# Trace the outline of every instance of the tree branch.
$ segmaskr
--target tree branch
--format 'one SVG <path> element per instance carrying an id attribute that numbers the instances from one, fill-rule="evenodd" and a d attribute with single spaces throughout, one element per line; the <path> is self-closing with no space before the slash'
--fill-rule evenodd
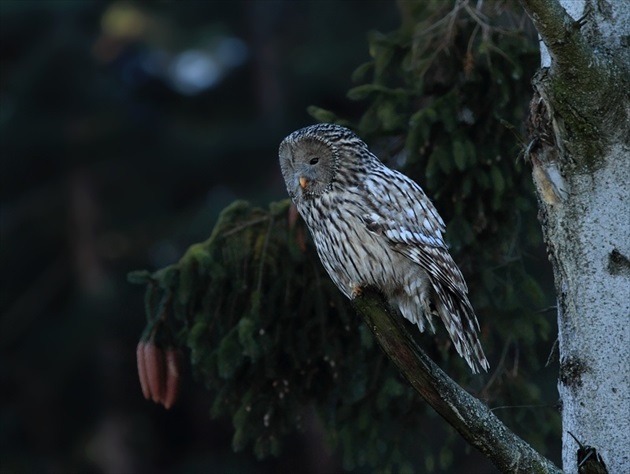
<path id="1" fill-rule="evenodd" d="M 576 21 L 565 11 L 559 0 L 520 0 L 523 7 L 532 20 L 547 48 L 552 59 L 548 74 L 539 74 L 534 78 L 533 85 L 541 97 L 553 124 L 555 140 L 561 152 L 561 160 L 566 163 L 572 162 L 590 168 L 599 167 L 602 153 L 615 137 L 611 135 L 627 118 L 628 66 L 616 60 L 613 54 L 603 52 L 607 49 L 619 47 L 614 39 L 606 43 L 598 39 L 601 34 L 596 25 L 599 15 L 587 1 L 586 14 Z M 598 43 L 597 54 L 591 42 Z"/>
<path id="2" fill-rule="evenodd" d="M 583 74 L 585 67 L 594 62 L 593 52 L 580 32 L 584 19 L 574 20 L 568 14 L 557 0 L 520 0 L 523 7 L 532 20 L 537 30 L 549 51 L 552 61 L 552 67 L 558 68 L 559 74 L 569 74 L 573 76 L 579 76 Z"/>
<path id="3" fill-rule="evenodd" d="M 417 392 L 472 445 L 490 459 L 501 472 L 510 473 L 559 473 L 563 472 L 550 461 L 542 456 L 509 429 L 490 411 L 488 407 L 465 391 L 451 379 L 422 351 L 405 328 L 402 320 L 399 316 L 391 314 L 382 296 L 374 290 L 367 289 L 353 301 L 355 307 L 360 313 L 381 347 Z"/>

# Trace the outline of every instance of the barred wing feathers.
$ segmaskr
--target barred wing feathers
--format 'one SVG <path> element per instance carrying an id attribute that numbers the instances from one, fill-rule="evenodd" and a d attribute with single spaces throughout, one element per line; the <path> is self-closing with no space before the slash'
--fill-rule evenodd
<path id="1" fill-rule="evenodd" d="M 438 300 L 435 304 L 441 318 L 458 351 L 476 371 L 481 368 L 485 369 L 489 366 L 478 339 L 479 324 L 467 296 L 468 289 L 462 274 L 450 255 L 443 237 L 445 226 L 443 221 L 432 204 L 423 191 L 415 182 L 397 171 L 381 166 L 370 173 L 364 182 L 365 194 L 371 211 L 362 218 L 368 230 L 382 235 L 390 242 L 392 249 L 419 265 L 428 275 Z"/>

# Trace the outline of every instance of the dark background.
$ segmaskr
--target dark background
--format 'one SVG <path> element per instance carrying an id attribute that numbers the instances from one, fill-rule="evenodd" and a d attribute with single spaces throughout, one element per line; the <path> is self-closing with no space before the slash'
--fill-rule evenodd
<path id="1" fill-rule="evenodd" d="M 140 268 L 155 269 L 178 260 L 188 245 L 208 237 L 218 212 L 236 197 L 262 203 L 287 197 L 277 163 L 277 146 L 286 133 L 315 121 L 305 111 L 313 103 L 353 118 L 361 111 L 345 97 L 353 69 L 368 58 L 366 34 L 371 29 L 391 30 L 399 24 L 395 2 L 227 2 L 0 1 L 1 246 L 0 318 L 0 473 L 135 472 L 270 472 L 290 469 L 296 461 L 308 473 L 304 460 L 322 456 L 300 437 L 282 458 L 258 462 L 248 453 L 232 454 L 230 423 L 210 420 L 208 394 L 188 373 L 180 402 L 169 412 L 143 399 L 136 375 L 135 347 L 145 323 L 141 288 L 127 284 L 126 273 Z"/>
<path id="2" fill-rule="evenodd" d="M 230 421 L 210 419 L 211 397 L 186 366 L 181 399 L 170 412 L 143 399 L 137 378 L 135 348 L 145 324 L 142 287 L 128 284 L 126 274 L 135 269 L 155 270 L 177 261 L 189 245 L 208 238 L 220 209 L 240 197 L 262 205 L 287 197 L 277 162 L 277 145 L 289 132 L 316 121 L 305 110 L 311 104 L 333 111 L 345 119 L 359 119 L 366 105 L 346 98 L 354 69 L 369 59 L 367 34 L 370 30 L 391 31 L 399 26 L 398 10 L 394 1 L 151 1 L 121 2 L 0 0 L 0 439 L 0 473 L 196 473 L 337 472 L 342 468 L 338 456 L 328 454 L 317 426 L 285 443 L 281 457 L 258 462 L 249 451 L 232 453 Z M 466 446 L 466 455 L 453 464 L 468 466 L 470 472 L 493 472 L 484 458 Z M 553 394 L 555 381 L 546 371 L 544 392 Z M 424 436 L 431 437 L 434 429 L 429 426 Z"/>

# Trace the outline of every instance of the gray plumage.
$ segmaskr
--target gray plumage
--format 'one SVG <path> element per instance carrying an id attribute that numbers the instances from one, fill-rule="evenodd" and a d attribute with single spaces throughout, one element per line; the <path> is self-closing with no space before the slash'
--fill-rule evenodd
<path id="1" fill-rule="evenodd" d="M 383 165 L 369 150 L 366 144 L 348 129 L 332 124 L 319 124 L 295 131 L 283 140 L 279 149 L 280 166 L 289 194 L 310 230 L 322 263 L 334 283 L 349 298 L 357 297 L 363 287 L 374 286 L 381 290 L 391 305 L 423 332 L 426 323 L 434 330 L 432 316 L 437 315 L 443 322 L 458 352 L 467 362 L 474 373 L 489 366 L 477 336 L 479 325 L 467 295 L 467 286 L 459 269 L 454 262 L 443 239 L 444 223 L 420 186 L 404 175 Z"/>

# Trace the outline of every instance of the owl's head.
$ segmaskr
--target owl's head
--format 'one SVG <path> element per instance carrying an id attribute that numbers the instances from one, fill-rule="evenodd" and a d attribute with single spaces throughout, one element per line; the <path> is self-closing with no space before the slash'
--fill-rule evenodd
<path id="1" fill-rule="evenodd" d="M 295 200 L 310 199 L 320 196 L 332 188 L 333 184 L 343 178 L 340 174 L 340 170 L 356 168 L 352 164 L 358 164 L 363 159 L 370 154 L 365 143 L 347 128 L 332 124 L 317 124 L 300 129 L 292 133 L 283 140 L 279 148 L 279 157 L 280 165 L 289 195 Z"/>

